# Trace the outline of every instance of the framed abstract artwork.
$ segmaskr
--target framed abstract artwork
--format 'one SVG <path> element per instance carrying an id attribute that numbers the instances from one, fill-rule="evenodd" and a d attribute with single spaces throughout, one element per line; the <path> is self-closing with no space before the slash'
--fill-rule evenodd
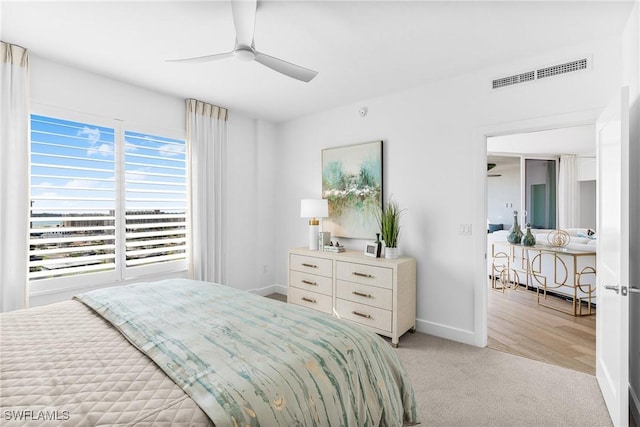
<path id="1" fill-rule="evenodd" d="M 371 240 L 376 234 L 380 232 L 375 213 L 382 207 L 382 141 L 370 142 L 326 149 L 322 150 L 322 192 L 323 198 L 328 199 L 329 211 L 329 217 L 323 221 L 323 231 L 330 231 L 332 236 L 338 237 L 364 239 Z"/>

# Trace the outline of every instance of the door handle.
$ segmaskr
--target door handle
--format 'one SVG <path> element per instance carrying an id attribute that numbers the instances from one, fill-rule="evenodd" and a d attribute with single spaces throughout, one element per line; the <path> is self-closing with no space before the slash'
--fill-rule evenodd
<path id="1" fill-rule="evenodd" d="M 613 290 L 618 294 L 619 294 L 621 290 L 623 296 L 627 296 L 628 292 L 635 293 L 640 293 L 640 288 L 634 286 L 626 287 L 628 286 L 610 285 L 605 285 L 604 287 L 609 290 Z"/>
<path id="2" fill-rule="evenodd" d="M 617 293 L 615 294 L 619 294 L 620 290 L 620 286 L 616 284 L 617 285 L 604 285 L 605 289 L 609 290 L 613 290 Z"/>

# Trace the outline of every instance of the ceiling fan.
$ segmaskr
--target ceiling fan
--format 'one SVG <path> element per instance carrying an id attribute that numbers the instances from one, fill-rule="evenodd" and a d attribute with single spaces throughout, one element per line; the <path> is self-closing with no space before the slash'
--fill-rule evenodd
<path id="1" fill-rule="evenodd" d="M 243 61 L 255 61 L 273 70 L 285 75 L 304 82 L 309 82 L 319 73 L 303 67 L 263 53 L 255 49 L 254 40 L 255 23 L 257 4 L 257 0 L 231 0 L 232 12 L 234 24 L 236 32 L 236 41 L 234 49 L 230 52 L 209 55 L 191 58 L 172 60 L 166 62 L 206 62 L 235 57 Z"/>
<path id="2" fill-rule="evenodd" d="M 494 163 L 488 163 L 487 166 L 487 171 L 489 171 L 496 167 L 496 164 Z M 491 177 L 500 177 L 503 175 L 499 174 L 489 174 L 486 176 Z"/>

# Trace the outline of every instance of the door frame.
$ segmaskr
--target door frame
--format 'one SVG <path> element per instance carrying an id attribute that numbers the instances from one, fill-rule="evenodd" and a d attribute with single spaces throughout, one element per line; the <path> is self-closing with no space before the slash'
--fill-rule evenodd
<path id="1" fill-rule="evenodd" d="M 486 347 L 488 339 L 488 327 L 487 323 L 488 313 L 487 261 L 486 263 L 487 251 L 486 219 L 487 211 L 487 175 L 486 171 L 487 155 L 487 137 L 524 133 L 576 126 L 594 124 L 600 113 L 605 108 L 604 107 L 555 115 L 501 123 L 479 126 L 474 129 L 473 142 L 473 192 L 474 198 L 473 221 L 473 229 L 478 231 L 473 236 L 474 259 L 473 266 L 474 288 L 474 340 L 473 344 L 479 347 Z"/>

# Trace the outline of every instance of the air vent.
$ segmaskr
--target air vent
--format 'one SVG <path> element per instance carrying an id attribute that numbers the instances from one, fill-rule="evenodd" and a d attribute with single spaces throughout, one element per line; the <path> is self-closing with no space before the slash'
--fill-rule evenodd
<path id="1" fill-rule="evenodd" d="M 537 70 L 537 79 L 544 78 L 575 71 L 583 70 L 587 68 L 587 59 L 585 58 L 567 63 L 544 68 Z"/>
<path id="2" fill-rule="evenodd" d="M 517 84 L 549 77 L 576 71 L 584 70 L 589 67 L 588 60 L 589 59 L 585 58 L 561 64 L 542 68 L 535 71 L 530 71 L 506 77 L 499 78 L 492 81 L 492 88 L 496 89 Z"/>
<path id="3" fill-rule="evenodd" d="M 535 72 L 533 71 L 523 73 L 519 74 L 494 80 L 493 81 L 493 89 L 496 89 L 502 87 L 520 83 L 533 80 L 535 79 Z"/>

